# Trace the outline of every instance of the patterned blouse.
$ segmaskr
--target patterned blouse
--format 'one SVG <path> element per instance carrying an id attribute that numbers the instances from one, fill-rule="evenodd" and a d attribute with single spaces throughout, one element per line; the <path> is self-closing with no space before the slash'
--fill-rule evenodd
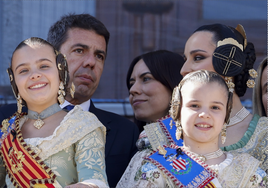
<path id="1" fill-rule="evenodd" d="M 38 138 L 28 138 L 23 140 L 34 150 L 45 163 L 56 175 L 56 181 L 53 185 L 58 188 L 73 184 L 80 182 L 84 184 L 93 183 L 100 187 L 108 187 L 107 179 L 105 171 L 105 167 L 104 152 L 106 128 L 101 123 L 93 113 L 83 111 L 80 106 L 75 106 L 75 108 L 66 115 L 60 124 L 54 131 L 52 135 L 44 138 L 36 137 Z M 7 187 L 14 187 L 9 177 L 6 174 L 5 169 L 1 164 L 0 173 L 0 181 L 2 186 L 6 182 Z M 21 127 L 28 118 L 27 115 L 20 119 L 19 126 Z"/>

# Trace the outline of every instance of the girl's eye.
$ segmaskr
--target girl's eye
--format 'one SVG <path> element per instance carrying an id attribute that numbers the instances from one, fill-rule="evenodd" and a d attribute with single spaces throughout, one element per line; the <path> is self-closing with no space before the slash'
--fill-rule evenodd
<path id="1" fill-rule="evenodd" d="M 221 109 L 219 107 L 215 106 L 212 107 L 213 110 L 216 110 Z"/>
<path id="2" fill-rule="evenodd" d="M 200 107 L 196 104 L 192 104 L 191 107 L 196 108 Z"/>
<path id="3" fill-rule="evenodd" d="M 40 69 L 41 68 L 48 68 L 50 66 L 46 65 L 41 65 Z"/>
<path id="4" fill-rule="evenodd" d="M 23 69 L 19 71 L 19 74 L 22 74 L 28 72 L 28 70 L 27 69 Z"/>

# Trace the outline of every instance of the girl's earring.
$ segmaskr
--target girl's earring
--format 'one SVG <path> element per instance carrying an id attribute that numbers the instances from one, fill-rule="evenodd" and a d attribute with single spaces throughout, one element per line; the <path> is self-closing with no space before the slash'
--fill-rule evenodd
<path id="1" fill-rule="evenodd" d="M 22 99 L 19 93 L 18 92 L 17 103 L 17 109 L 18 113 L 21 113 L 22 109 Z"/>
<path id="2" fill-rule="evenodd" d="M 59 87 L 58 96 L 58 100 L 60 104 L 63 104 L 65 100 L 64 98 L 65 94 L 63 82 L 61 80 Z"/>
<path id="3" fill-rule="evenodd" d="M 71 97 L 74 98 L 75 88 L 75 86 L 73 82 L 72 82 L 70 90 Z"/>
<path id="4" fill-rule="evenodd" d="M 221 133 L 221 139 L 223 145 L 225 143 L 227 134 L 226 131 L 227 124 L 225 122 L 222 130 Z"/>
<path id="5" fill-rule="evenodd" d="M 182 132 L 182 128 L 179 121 L 176 121 L 176 128 L 177 126 L 176 133 L 176 138 L 178 141 L 181 137 Z"/>

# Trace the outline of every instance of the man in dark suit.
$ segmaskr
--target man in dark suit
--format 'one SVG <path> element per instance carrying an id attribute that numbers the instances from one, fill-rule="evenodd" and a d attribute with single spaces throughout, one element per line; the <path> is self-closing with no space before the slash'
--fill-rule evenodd
<path id="1" fill-rule="evenodd" d="M 99 83 L 107 53 L 107 47 L 110 34 L 104 25 L 94 17 L 88 14 L 70 14 L 63 17 L 50 27 L 47 40 L 61 53 L 66 55 L 69 71 L 70 78 L 69 87 L 73 82 L 75 86 L 75 94 L 73 99 L 69 93 L 65 96 L 66 101 L 61 107 L 63 108 L 70 105 L 80 105 L 84 111 L 89 111 L 95 114 L 107 129 L 105 150 L 106 170 L 108 181 L 110 187 L 115 187 L 117 183 L 120 179 L 132 157 L 137 151 L 135 143 L 139 135 L 138 127 L 134 123 L 119 115 L 96 108 L 90 99 L 96 90 Z M 4 119 L 10 117 L 16 110 L 16 105 L 10 105 L 0 108 L 0 123 Z M 23 110 L 26 111 L 25 107 Z"/>

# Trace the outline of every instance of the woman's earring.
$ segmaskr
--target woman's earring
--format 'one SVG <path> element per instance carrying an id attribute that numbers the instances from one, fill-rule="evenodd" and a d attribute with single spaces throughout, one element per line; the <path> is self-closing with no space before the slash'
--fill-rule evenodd
<path id="1" fill-rule="evenodd" d="M 224 144 L 226 140 L 226 135 L 227 137 L 226 130 L 227 125 L 225 122 L 222 130 L 221 133 L 221 138 L 222 144 Z"/>
<path id="2" fill-rule="evenodd" d="M 177 127 L 176 132 L 176 138 L 178 141 L 181 137 L 182 132 L 182 128 L 180 124 L 180 122 L 176 121 L 176 129 Z"/>
<path id="3" fill-rule="evenodd" d="M 65 99 L 64 98 L 65 94 L 63 82 L 61 80 L 59 87 L 58 96 L 59 94 L 58 99 L 59 103 L 62 104 L 64 103 Z"/>
<path id="4" fill-rule="evenodd" d="M 72 82 L 70 90 L 71 97 L 74 98 L 75 88 L 75 86 L 73 82 Z"/>
<path id="5" fill-rule="evenodd" d="M 17 103 L 17 109 L 18 113 L 21 113 L 22 109 L 22 99 L 19 93 L 18 92 Z"/>

